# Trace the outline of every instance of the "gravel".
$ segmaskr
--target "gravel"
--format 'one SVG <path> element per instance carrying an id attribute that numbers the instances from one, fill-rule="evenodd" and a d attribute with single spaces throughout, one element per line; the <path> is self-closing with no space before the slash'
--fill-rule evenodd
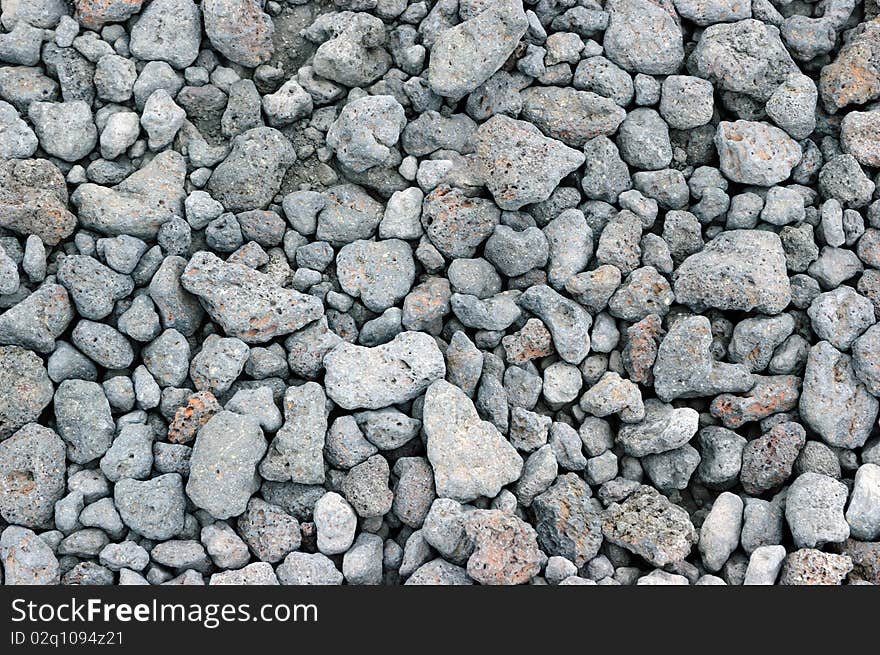
<path id="1" fill-rule="evenodd" d="M 0 39 L 0 562 L 6 584 L 365 584 L 735 585 L 880 583 L 880 272 L 880 72 L 880 21 L 871 3 L 672 0 L 543 1 L 194 0 L 4 1 Z"/>

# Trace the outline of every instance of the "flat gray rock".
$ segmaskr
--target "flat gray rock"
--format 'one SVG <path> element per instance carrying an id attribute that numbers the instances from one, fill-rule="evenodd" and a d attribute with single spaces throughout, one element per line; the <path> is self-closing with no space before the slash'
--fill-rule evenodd
<path id="1" fill-rule="evenodd" d="M 428 70 L 428 80 L 432 90 L 439 95 L 457 100 L 479 87 L 499 69 L 513 52 L 528 27 L 528 21 L 523 10 L 522 0 L 498 0 L 473 17 L 441 33 L 432 47 Z"/>
<path id="2" fill-rule="evenodd" d="M 322 316 L 323 308 L 319 299 L 280 286 L 268 276 L 241 264 L 225 262 L 210 252 L 200 251 L 191 258 L 180 278 L 182 286 L 188 291 L 198 296 L 208 313 L 220 323 L 226 333 L 249 343 L 263 343 L 273 338 L 294 332 Z"/>
<path id="3" fill-rule="evenodd" d="M 778 314 L 787 307 L 792 297 L 786 269 L 785 254 L 779 237 L 774 232 L 751 230 L 736 230 L 723 233 L 708 243 L 703 249 L 687 258 L 675 273 L 673 287 L 677 301 L 691 306 L 695 309 L 714 307 L 719 309 L 745 311 L 755 310 L 767 314 Z"/>
<path id="4" fill-rule="evenodd" d="M 190 460 L 190 475 L 186 487 L 186 494 L 193 503 L 217 519 L 224 519 L 240 515 L 245 511 L 249 499 L 260 487 L 257 466 L 268 448 L 258 421 L 253 417 L 223 411 L 216 414 L 199 430 Z"/>
<path id="5" fill-rule="evenodd" d="M 427 437 L 427 456 L 434 470 L 435 483 L 439 496 L 465 502 L 484 496 L 492 498 L 506 485 L 518 479 L 523 468 L 523 460 L 513 447 L 491 423 L 481 420 L 472 402 L 461 390 L 445 381 L 439 380 L 431 385 L 426 393 L 423 412 L 423 428 Z"/>
<path id="6" fill-rule="evenodd" d="M 414 332 L 403 332 L 386 344 L 371 348 L 345 343 L 340 344 L 325 356 L 324 365 L 326 372 L 324 382 L 328 396 L 344 409 L 379 409 L 410 400 L 418 396 L 434 381 L 443 378 L 446 369 L 443 357 L 434 339 L 427 334 Z"/>
<path id="7" fill-rule="evenodd" d="M 474 135 L 476 154 L 486 185 L 499 207 L 508 210 L 516 210 L 528 204 L 546 200 L 564 177 L 581 166 L 585 160 L 584 155 L 559 141 L 546 137 L 531 123 L 515 120 L 505 116 L 495 116 L 480 127 Z"/>

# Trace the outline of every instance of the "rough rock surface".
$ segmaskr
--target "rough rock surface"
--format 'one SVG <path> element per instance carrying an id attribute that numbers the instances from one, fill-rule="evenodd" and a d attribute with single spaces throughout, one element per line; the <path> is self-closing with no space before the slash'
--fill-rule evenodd
<path id="1" fill-rule="evenodd" d="M 661 585 L 880 584 L 880 6 L 868 0 L 0 0 L 0 583 L 83 585 Z"/>

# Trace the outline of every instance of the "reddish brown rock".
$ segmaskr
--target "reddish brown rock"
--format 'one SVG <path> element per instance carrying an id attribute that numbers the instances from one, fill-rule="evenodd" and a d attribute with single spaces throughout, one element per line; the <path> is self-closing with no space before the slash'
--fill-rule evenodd
<path id="1" fill-rule="evenodd" d="M 205 29 L 212 46 L 227 58 L 240 65 L 252 68 L 268 61 L 272 57 L 274 26 L 273 21 L 262 9 L 261 3 L 256 0 L 205 0 L 202 5 Z"/>
<path id="2" fill-rule="evenodd" d="M 74 0 L 76 11 L 76 16 L 82 26 L 92 30 L 98 30 L 107 23 L 117 23 L 125 21 L 131 16 L 139 12 L 144 0 Z"/>
<path id="3" fill-rule="evenodd" d="M 54 246 L 73 233 L 78 219 L 67 209 L 68 195 L 65 178 L 55 165 L 45 159 L 11 160 L 0 163 L 0 226 L 23 235 L 35 234 L 47 245 Z"/>
<path id="4" fill-rule="evenodd" d="M 542 556 L 537 543 L 537 534 L 532 527 L 513 514 L 498 510 L 476 510 L 466 515 L 465 528 L 469 538 L 473 540 L 475 548 L 467 563 L 467 571 L 471 578 L 484 585 L 513 585 L 526 583 L 539 573 Z"/>
<path id="5" fill-rule="evenodd" d="M 505 336 L 502 340 L 508 362 L 515 364 L 523 364 L 531 360 L 547 356 L 553 353 L 551 334 L 539 319 L 529 319 L 521 329 L 512 335 Z"/>
<path id="6" fill-rule="evenodd" d="M 774 414 L 791 410 L 797 406 L 800 393 L 800 378 L 792 375 L 782 375 L 778 376 L 756 376 L 756 385 L 744 396 L 729 394 L 722 394 L 715 398 L 710 407 L 710 413 L 721 421 L 725 427 L 735 429 L 748 422 L 759 421 Z"/>
<path id="7" fill-rule="evenodd" d="M 827 109 L 832 112 L 851 104 L 862 105 L 880 96 L 880 17 L 858 26 L 838 54 L 836 59 L 821 70 L 819 85 L 820 96 Z"/>
<path id="8" fill-rule="evenodd" d="M 627 329 L 627 342 L 622 353 L 622 361 L 630 379 L 634 382 L 649 385 L 653 384 L 653 375 L 652 371 L 656 358 L 660 339 L 663 333 L 662 320 L 657 314 L 650 314 Z"/>
<path id="9" fill-rule="evenodd" d="M 212 393 L 208 391 L 199 391 L 191 395 L 187 404 L 177 410 L 168 430 L 168 440 L 173 443 L 186 443 L 195 439 L 199 429 L 204 425 L 217 413 L 222 409 L 219 403 Z"/>
<path id="10" fill-rule="evenodd" d="M 806 440 L 805 430 L 799 423 L 787 422 L 777 425 L 765 435 L 746 444 L 743 452 L 740 479 L 746 492 L 753 495 L 758 495 L 782 484 L 791 476 L 793 465 Z"/>

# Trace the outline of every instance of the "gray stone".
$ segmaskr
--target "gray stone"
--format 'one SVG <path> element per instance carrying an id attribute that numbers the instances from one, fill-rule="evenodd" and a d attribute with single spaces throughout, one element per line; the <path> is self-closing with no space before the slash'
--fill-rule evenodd
<path id="1" fill-rule="evenodd" d="M 199 431 L 190 461 L 190 476 L 186 486 L 187 495 L 199 507 L 218 519 L 224 519 L 243 513 L 251 496 L 259 487 L 257 464 L 266 452 L 266 443 L 258 422 L 255 418 L 224 411 L 213 416 Z"/>
<path id="2" fill-rule="evenodd" d="M 684 446 L 657 454 L 646 455 L 641 461 L 642 466 L 655 487 L 662 492 L 667 493 L 687 488 L 693 474 L 700 462 L 700 453 L 687 443 Z"/>
<path id="3" fill-rule="evenodd" d="M 317 217 L 316 235 L 318 239 L 335 244 L 342 244 L 372 237 L 382 219 L 383 207 L 356 184 L 342 184 L 328 189 L 324 195 L 325 202 Z"/>
<path id="4" fill-rule="evenodd" d="M 316 502 L 314 510 L 314 519 L 317 535 L 317 548 L 323 555 L 332 555 L 344 553 L 349 549 L 354 541 L 357 524 L 357 515 L 345 499 L 335 492 L 327 492 Z"/>
<path id="5" fill-rule="evenodd" d="M 74 162 L 86 156 L 96 146 L 98 134 L 89 105 L 82 101 L 78 101 L 56 103 L 44 102 L 35 102 L 30 105 L 28 115 L 34 125 L 34 129 L 42 147 L 49 154 L 69 162 Z"/>
<path id="6" fill-rule="evenodd" d="M 710 321 L 701 315 L 680 318 L 669 330 L 659 347 L 656 362 L 653 369 L 655 390 L 659 398 L 665 402 L 680 398 L 695 397 L 720 393 L 748 391 L 754 386 L 755 380 L 745 365 L 716 362 L 711 353 L 712 337 Z"/>
<path id="7" fill-rule="evenodd" d="M 300 547 L 301 539 L 299 522 L 280 508 L 257 498 L 252 498 L 247 505 L 247 510 L 237 520 L 238 531 L 251 550 L 261 560 L 275 564 Z"/>
<path id="8" fill-rule="evenodd" d="M 606 57 L 628 71 L 653 75 L 667 75 L 676 73 L 684 61 L 684 52 L 682 35 L 673 3 L 669 1 L 652 2 L 648 0 L 614 0 L 606 6 L 609 16 L 609 24 L 603 40 Z"/>
<path id="9" fill-rule="evenodd" d="M 786 547 L 779 545 L 762 546 L 754 550 L 751 554 L 743 585 L 774 585 L 786 556 Z"/>
<path id="10" fill-rule="evenodd" d="M 59 563 L 50 546 L 39 536 L 29 529 L 17 526 L 7 526 L 0 535 L 0 556 L 5 574 L 4 584 L 9 585 L 58 585 L 60 580 L 60 572 Z"/>
<path id="11" fill-rule="evenodd" d="M 645 403 L 645 418 L 640 422 L 621 425 L 617 440 L 627 454 L 636 457 L 641 457 L 651 454 L 657 454 L 678 448 L 686 444 L 697 433 L 699 418 L 697 411 L 689 407 L 681 407 L 677 408 L 654 399 L 648 399 Z"/>
<path id="12" fill-rule="evenodd" d="M 847 286 L 842 286 L 834 290 L 818 295 L 807 310 L 814 331 L 819 338 L 830 342 L 832 346 L 842 351 L 849 350 L 855 340 L 869 327 L 875 322 L 873 307 L 870 301 Z"/>
<path id="13" fill-rule="evenodd" d="M 729 492 L 722 492 L 715 501 L 700 530 L 699 547 L 703 563 L 709 571 L 718 572 L 724 564 L 739 545 L 743 512 L 743 502 L 739 496 Z"/>
<path id="14" fill-rule="evenodd" d="M 489 237 L 500 220 L 501 212 L 493 202 L 479 198 L 470 198 L 458 189 L 440 185 L 426 196 L 423 207 L 421 222 L 430 241 L 444 257 L 456 259 L 473 257 L 478 246 Z"/>
<path id="15" fill-rule="evenodd" d="M 590 501 L 591 492 L 588 486 L 574 474 L 567 474 L 558 478 L 555 484 L 549 489 L 536 497 L 532 503 L 532 510 L 535 515 L 539 546 L 548 554 L 565 557 L 578 566 L 582 566 L 597 554 L 602 543 L 601 520 Z"/>
<path id="16" fill-rule="evenodd" d="M 159 476 L 143 481 L 124 479 L 117 482 L 114 488 L 114 503 L 125 525 L 148 539 L 165 540 L 175 536 L 183 530 L 185 521 L 184 512 L 186 503 L 181 475 L 174 473 Z"/>
<path id="17" fill-rule="evenodd" d="M 134 287 L 132 279 L 128 276 L 117 273 L 91 257 L 83 255 L 65 256 L 58 269 L 58 280 L 68 291 L 79 314 L 85 318 L 96 320 L 102 319 L 111 313 L 117 301 L 130 295 Z"/>
<path id="18" fill-rule="evenodd" d="M 49 353 L 56 350 L 56 340 L 67 328 L 74 314 L 67 290 L 61 285 L 46 283 L 22 300 L 6 310 L 0 317 L 0 344 L 13 345 L 35 350 L 41 353 Z"/>
<path id="19" fill-rule="evenodd" d="M 801 161 L 802 153 L 800 145 L 779 128 L 760 122 L 739 120 L 734 122 L 721 121 L 714 141 L 719 154 L 721 170 L 727 178 L 735 182 L 765 186 L 771 186 L 787 179 L 793 168 Z"/>
<path id="20" fill-rule="evenodd" d="M 198 55 L 201 39 L 201 18 L 198 6 L 191 0 L 155 0 L 145 7 L 131 28 L 129 46 L 131 53 L 139 59 L 147 61 L 164 61 L 179 69 L 183 69 L 192 64 Z"/>
<path id="21" fill-rule="evenodd" d="M 423 428 L 427 437 L 428 458 L 433 466 L 437 495 L 465 502 L 481 496 L 495 497 L 503 486 L 518 479 L 522 471 L 523 460 L 491 423 L 481 420 L 469 398 L 459 388 L 439 379 L 430 386 L 425 398 L 423 413 Z"/>
<path id="22" fill-rule="evenodd" d="M 822 341 L 811 348 L 807 362 L 799 405 L 800 416 L 828 444 L 835 447 L 854 448 L 862 446 L 871 433 L 880 405 L 855 375 L 850 357 L 840 352 L 826 341 Z"/>
<path id="23" fill-rule="evenodd" d="M 65 444 L 54 431 L 34 423 L 29 423 L 7 439 L 0 442 L 0 514 L 7 522 L 35 529 L 49 527 L 54 516 L 54 504 L 64 496 L 66 467 L 65 458 Z"/>
<path id="24" fill-rule="evenodd" d="M 519 299 L 519 305 L 539 317 L 551 332 L 556 350 L 564 361 L 577 365 L 589 354 L 590 344 L 589 331 L 592 325 L 592 318 L 580 305 L 564 297 L 546 285 L 537 285 L 529 288 Z"/>
<path id="25" fill-rule="evenodd" d="M 57 430 L 62 439 L 68 444 L 67 456 L 74 462 L 82 464 L 92 461 L 102 456 L 110 446 L 115 428 L 109 404 L 100 385 L 94 382 L 73 379 L 62 382 L 55 393 L 54 400 L 54 410 Z"/>
<path id="26" fill-rule="evenodd" d="M 700 448 L 701 460 L 697 472 L 698 477 L 702 483 L 712 488 L 723 489 L 733 486 L 738 480 L 742 464 L 742 457 L 743 449 L 747 443 L 746 439 L 731 430 L 717 426 L 706 426 L 699 431 L 698 439 Z"/>
<path id="27" fill-rule="evenodd" d="M 79 222 L 83 227 L 113 236 L 125 234 L 143 239 L 154 239 L 161 225 L 169 221 L 176 215 L 183 215 L 184 187 L 186 168 L 184 157 L 173 151 L 165 151 L 152 158 L 148 164 L 136 171 L 112 188 L 88 182 L 80 185 L 72 195 L 71 200 L 79 211 Z"/>
<path id="28" fill-rule="evenodd" d="M 795 72 L 789 75 L 783 83 L 776 89 L 768 100 L 765 107 L 769 118 L 796 140 L 806 139 L 816 128 L 816 106 L 818 98 L 818 92 L 815 84 L 812 79 L 803 74 Z"/>
<path id="29" fill-rule="evenodd" d="M 780 238 L 772 232 L 751 230 L 736 230 L 723 233 L 708 243 L 704 249 L 690 256 L 681 264 L 674 277 L 674 289 L 677 300 L 696 309 L 710 307 L 726 310 L 748 311 L 754 309 L 766 314 L 777 314 L 786 308 L 792 298 L 786 270 L 785 257 Z"/>
<path id="30" fill-rule="evenodd" d="M 200 298 L 207 311 L 224 329 L 228 335 L 236 337 L 248 343 L 263 343 L 277 336 L 294 332 L 322 316 L 323 310 L 320 300 L 280 286 L 269 276 L 241 264 L 224 262 L 210 252 L 200 251 L 192 257 L 180 278 L 183 287 Z"/>
<path id="31" fill-rule="evenodd" d="M 276 129 L 268 127 L 258 127 L 246 131 L 233 139 L 231 152 L 215 169 L 207 184 L 207 191 L 223 204 L 227 211 L 236 212 L 265 208 L 277 193 L 287 169 L 296 161 L 296 155 L 293 147 L 286 137 Z M 255 0 L 237 0 L 256 6 Z"/>
<path id="32" fill-rule="evenodd" d="M 343 583 L 344 577 L 331 559 L 320 553 L 291 552 L 275 570 L 281 585 L 339 585 Z"/>
<path id="33" fill-rule="evenodd" d="M 274 26 L 271 17 L 263 11 L 261 5 L 255 0 L 206 0 L 202 8 L 206 33 L 212 45 L 222 54 L 233 62 L 242 66 L 253 68 L 268 61 L 273 53 L 273 42 Z"/>
<path id="34" fill-rule="evenodd" d="M 579 405 L 582 410 L 594 416 L 605 417 L 615 413 L 619 414 L 621 420 L 626 423 L 637 423 L 643 420 L 645 416 L 645 410 L 640 389 L 631 381 L 620 377 L 618 373 L 610 371 L 603 374 L 601 378 L 582 396 Z"/>
<path id="35" fill-rule="evenodd" d="M 377 166 L 386 167 L 394 164 L 396 151 L 390 150 L 395 146 L 406 123 L 406 118 L 403 108 L 392 96 L 374 95 L 355 100 L 345 105 L 336 121 L 332 124 L 327 134 L 327 146 L 333 150 L 341 163 L 355 173 L 360 173 Z"/>
<path id="36" fill-rule="evenodd" d="M 412 258 L 412 251 L 406 242 L 396 239 L 379 241 L 358 241 L 345 245 L 339 252 L 336 258 L 336 269 L 340 285 L 345 292 L 354 297 L 360 297 L 365 306 L 372 311 L 381 312 L 396 304 L 409 292 L 415 278 L 415 265 Z"/>
<path id="37" fill-rule="evenodd" d="M 474 17 L 444 31 L 439 35 L 433 45 L 428 70 L 428 80 L 432 90 L 439 95 L 457 100 L 474 90 L 489 79 L 504 63 L 513 52 L 528 26 L 521 0 L 499 0 Z"/>
<path id="38" fill-rule="evenodd" d="M 876 541 L 880 533 L 880 465 L 869 463 L 863 463 L 856 472 L 852 493 L 845 517 L 850 527 L 850 533 L 853 538 L 864 541 Z"/>
<path id="39" fill-rule="evenodd" d="M 786 499 L 785 516 L 796 546 L 800 548 L 816 548 L 828 543 L 844 542 L 849 536 L 850 530 L 843 512 L 847 497 L 847 488 L 843 483 L 823 475 L 809 472 L 801 475 L 792 483 Z"/>
<path id="40" fill-rule="evenodd" d="M 342 343 L 325 356 L 324 365 L 326 370 L 325 385 L 329 397 L 345 409 L 378 409 L 410 400 L 421 394 L 431 383 L 445 375 L 445 365 L 442 355 L 433 338 L 423 333 L 403 332 L 386 344 L 370 348 Z"/>
<path id="41" fill-rule="evenodd" d="M 383 570 L 383 543 L 382 538 L 376 535 L 367 533 L 361 533 L 343 557 L 342 572 L 349 585 L 377 585 L 381 583 Z"/>
<path id="42" fill-rule="evenodd" d="M 567 145 L 578 148 L 582 147 L 590 140 L 600 136 L 611 136 L 626 116 L 626 112 L 612 100 L 589 90 L 578 90 L 567 87 L 531 87 L 521 92 L 523 118 L 534 124 L 547 136 L 561 141 Z M 576 73 L 574 83 L 575 87 L 579 88 L 578 76 Z M 585 61 L 577 68 L 580 74 Z"/>
<path id="43" fill-rule="evenodd" d="M 748 18 L 734 23 L 711 25 L 704 31 L 688 61 L 688 68 L 694 74 L 710 81 L 720 90 L 744 95 L 763 103 L 767 101 L 773 93 L 788 77 L 790 73 L 797 70 L 796 66 L 781 40 L 778 27 Z"/>
<path id="44" fill-rule="evenodd" d="M 321 386 L 314 382 L 308 382 L 300 386 L 289 386 L 285 392 L 283 405 L 285 421 L 270 444 L 265 458 L 260 465 L 260 474 L 266 479 L 278 481 L 289 481 L 302 484 L 320 484 L 324 482 L 324 469 L 323 452 L 327 427 L 326 397 Z"/>
<path id="45" fill-rule="evenodd" d="M 612 503 L 604 513 L 602 519 L 603 536 L 610 542 L 640 556 L 654 566 L 663 566 L 684 560 L 697 540 L 697 533 L 686 511 L 672 503 L 654 489 L 643 485 L 621 503 Z"/>
<path id="46" fill-rule="evenodd" d="M 474 135 L 476 157 L 487 187 L 501 209 L 516 210 L 527 204 L 546 200 L 558 185 L 561 179 L 582 165 L 585 160 L 584 154 L 574 150 L 555 140 L 546 137 L 532 124 L 502 116 L 495 116 L 480 127 Z"/>

